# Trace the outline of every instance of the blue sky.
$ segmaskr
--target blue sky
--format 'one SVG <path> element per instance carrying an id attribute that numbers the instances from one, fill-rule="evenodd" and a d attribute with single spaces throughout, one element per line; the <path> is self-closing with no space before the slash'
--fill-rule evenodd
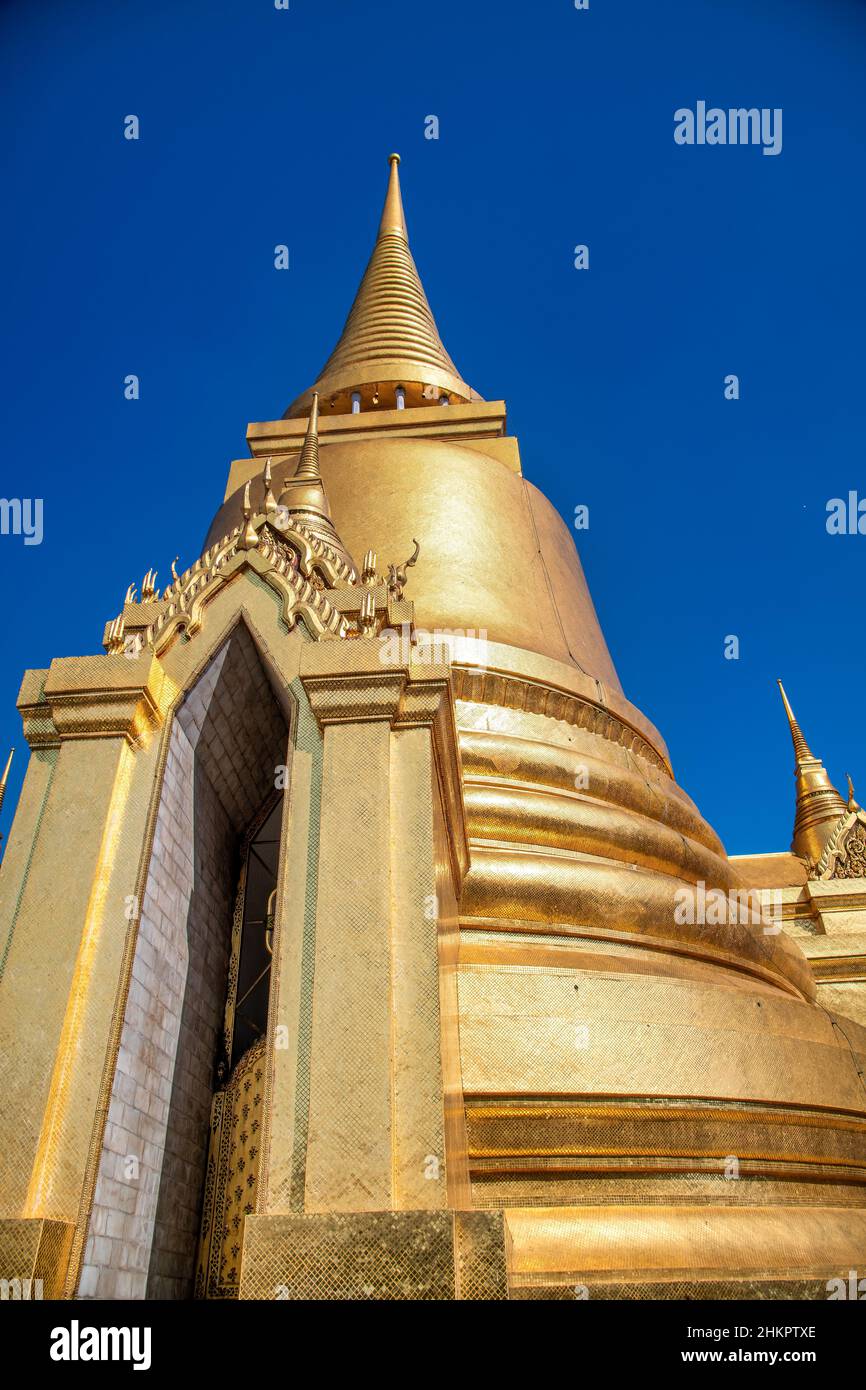
<path id="1" fill-rule="evenodd" d="M 173 555 L 193 561 L 249 422 L 275 418 L 313 379 L 336 339 L 372 244 L 391 150 L 399 150 L 412 247 L 445 342 L 463 375 L 487 398 L 505 397 L 528 475 L 569 519 L 580 502 L 590 506 L 590 529 L 577 538 L 586 573 L 625 690 L 666 736 L 678 777 L 734 854 L 788 847 L 792 818 L 792 753 L 774 679 L 782 675 L 807 736 L 841 787 L 847 770 L 866 793 L 861 707 L 866 659 L 862 610 L 866 536 L 828 536 L 827 499 L 865 490 L 864 85 L 866 5 L 849 0 L 638 0 L 528 3 L 292 0 L 287 13 L 268 0 L 7 3 L 1 8 L 4 219 L 1 225 L 8 349 L 2 375 L 3 496 L 44 498 L 43 545 L 1 536 L 0 750 L 15 742 L 19 754 L 0 828 L 5 834 L 26 761 L 15 699 L 24 668 L 100 649 L 103 625 L 150 564 L 166 583 Z M 783 150 L 675 145 L 673 111 L 697 104 L 783 108 Z M 274 244 L 290 245 L 291 271 L 273 270 Z M 126 373 L 140 374 L 141 400 L 123 400 Z M 123 140 L 123 116 L 140 116 L 141 140 Z M 575 244 L 590 245 L 590 271 L 573 269 Z M 724 400 L 726 374 L 740 376 L 740 400 Z M 740 637 L 740 660 L 724 660 L 726 635 Z M 440 119 L 439 141 L 423 138 L 428 114 Z"/>

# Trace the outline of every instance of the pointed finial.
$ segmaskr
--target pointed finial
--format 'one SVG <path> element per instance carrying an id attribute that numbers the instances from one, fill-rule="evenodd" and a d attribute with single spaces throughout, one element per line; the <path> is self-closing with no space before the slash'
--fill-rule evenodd
<path id="1" fill-rule="evenodd" d="M 390 172 L 387 192 L 379 229 L 379 238 L 389 235 L 398 235 L 408 241 L 408 234 L 402 201 L 398 168 L 400 161 L 400 154 L 392 153 L 389 157 Z"/>
<path id="2" fill-rule="evenodd" d="M 117 655 L 123 653 L 125 649 L 125 640 L 124 636 L 125 628 L 123 613 L 107 623 L 105 628 L 103 638 L 103 645 L 108 655 Z"/>
<path id="3" fill-rule="evenodd" d="M 832 783 L 823 763 L 813 755 L 795 718 L 781 680 L 779 686 L 788 721 L 795 753 L 796 808 L 792 848 L 793 853 L 811 863 L 817 863 L 839 820 L 846 810 L 844 801 Z"/>
<path id="4" fill-rule="evenodd" d="M 245 524 L 239 544 L 242 549 L 255 549 L 258 545 L 258 535 L 252 523 L 252 508 L 250 494 L 250 484 L 248 480 L 244 488 L 243 504 L 243 518 Z"/>
<path id="5" fill-rule="evenodd" d="M 293 481 L 298 482 L 304 481 L 321 482 L 321 475 L 319 469 L 318 434 L 319 397 L 318 392 L 313 392 L 312 403 L 304 441 L 294 476 Z"/>
<path id="6" fill-rule="evenodd" d="M 264 495 L 263 508 L 267 516 L 272 516 L 277 509 L 277 504 L 272 489 L 272 470 L 271 465 L 272 461 L 270 457 L 266 461 L 263 475 L 264 491 Z"/>
<path id="7" fill-rule="evenodd" d="M 364 557 L 361 579 L 363 584 L 368 585 L 374 585 L 378 583 L 377 564 L 377 557 L 374 550 L 368 549 Z"/>
<path id="8" fill-rule="evenodd" d="M 847 808 L 849 812 L 858 812 L 861 808 L 855 797 L 853 782 L 850 774 L 846 774 L 848 789 L 848 799 Z"/>
<path id="9" fill-rule="evenodd" d="M 376 621 L 376 606 L 372 591 L 367 587 L 362 597 L 359 612 L 359 626 L 361 634 L 365 637 L 372 636 Z"/>

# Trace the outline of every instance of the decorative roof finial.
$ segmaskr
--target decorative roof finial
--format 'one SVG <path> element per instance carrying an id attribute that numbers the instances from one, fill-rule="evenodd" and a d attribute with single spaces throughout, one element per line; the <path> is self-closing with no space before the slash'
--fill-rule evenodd
<path id="1" fill-rule="evenodd" d="M 374 634 L 376 622 L 376 606 L 373 594 L 370 588 L 366 588 L 362 596 L 359 612 L 359 632 L 364 637 L 369 637 Z"/>
<path id="2" fill-rule="evenodd" d="M 378 583 L 377 562 L 377 557 L 374 550 L 368 549 L 365 554 L 362 569 L 361 580 L 364 585 L 374 585 Z"/>
<path id="3" fill-rule="evenodd" d="M 847 808 L 849 812 L 857 812 L 862 809 L 857 801 L 855 797 L 853 782 L 850 774 L 846 774 L 848 789 L 848 799 Z"/>
<path id="4" fill-rule="evenodd" d="M 258 545 L 258 535 L 252 521 L 252 508 L 250 494 L 250 484 L 248 480 L 244 488 L 243 504 L 243 510 L 244 528 L 239 543 L 241 549 L 255 549 Z"/>
<path id="5" fill-rule="evenodd" d="M 407 581 L 407 569 L 414 566 L 417 562 L 420 552 L 420 546 L 418 540 L 413 537 L 413 553 L 407 560 L 400 565 L 389 565 L 387 581 L 389 593 L 395 601 L 401 600 Z"/>
<path id="6" fill-rule="evenodd" d="M 268 517 L 272 516 L 277 510 L 277 504 L 271 487 L 272 479 L 271 458 L 269 457 L 266 462 L 263 475 L 264 491 L 263 509 Z"/>
<path id="7" fill-rule="evenodd" d="M 795 718 L 781 680 L 778 682 L 790 729 L 795 756 L 796 808 L 793 838 L 791 848 L 793 853 L 813 864 L 818 862 L 829 839 L 840 818 L 846 811 L 845 803 L 831 781 L 821 761 L 813 755 Z"/>

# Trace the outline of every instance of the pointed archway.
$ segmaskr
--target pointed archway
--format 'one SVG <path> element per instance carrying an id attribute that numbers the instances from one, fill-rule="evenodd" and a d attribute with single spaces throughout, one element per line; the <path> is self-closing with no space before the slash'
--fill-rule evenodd
<path id="1" fill-rule="evenodd" d="M 241 848 L 248 831 L 274 796 L 276 773 L 288 766 L 290 724 L 246 623 L 241 618 L 216 651 L 176 711 L 168 745 L 150 863 L 85 1252 L 84 1292 L 100 1297 L 99 1281 L 120 1297 L 186 1298 L 192 1294 L 216 1071 L 224 1052 L 223 1029 Z M 122 1227 L 125 1237 L 122 1247 L 104 1237 Z M 87 1267 L 100 1269 L 96 1288 L 90 1289 Z"/>

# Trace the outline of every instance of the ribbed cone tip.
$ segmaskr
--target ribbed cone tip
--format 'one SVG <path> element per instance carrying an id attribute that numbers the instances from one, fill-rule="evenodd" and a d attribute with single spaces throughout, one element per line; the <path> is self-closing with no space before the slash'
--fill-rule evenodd
<path id="1" fill-rule="evenodd" d="M 797 765 L 806 760 L 816 761 L 795 718 L 781 679 L 777 680 L 789 724 Z"/>
<path id="2" fill-rule="evenodd" d="M 303 445 L 294 477 L 294 481 L 320 481 L 318 447 L 318 407 L 319 401 L 318 392 L 313 392 L 312 405 Z"/>

